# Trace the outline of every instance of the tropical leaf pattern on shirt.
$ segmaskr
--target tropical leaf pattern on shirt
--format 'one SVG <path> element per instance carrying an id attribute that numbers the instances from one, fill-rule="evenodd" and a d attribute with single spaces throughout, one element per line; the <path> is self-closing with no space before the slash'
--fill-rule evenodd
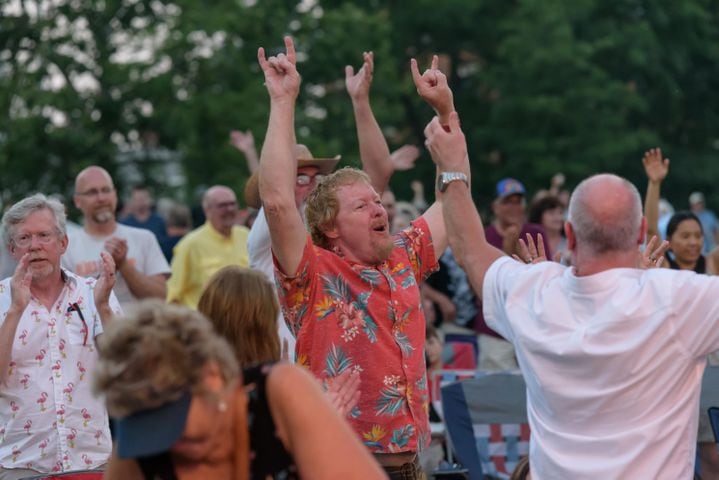
<path id="1" fill-rule="evenodd" d="M 349 286 L 345 279 L 340 276 L 330 275 L 323 275 L 321 277 L 323 284 L 323 290 L 325 294 L 333 298 L 338 299 L 346 303 L 350 303 L 352 299 Z"/>
<path id="2" fill-rule="evenodd" d="M 414 427 L 410 423 L 398 429 L 392 431 L 392 436 L 390 442 L 390 449 L 394 451 L 398 451 L 407 446 L 409 441 L 410 437 L 414 435 L 415 431 Z"/>
<path id="3" fill-rule="evenodd" d="M 371 343 L 375 343 L 377 339 L 376 333 L 377 327 L 376 323 L 369 314 L 368 307 L 368 301 L 373 291 L 369 291 L 361 292 L 356 298 L 353 304 L 355 308 L 363 312 L 363 316 L 365 324 L 363 330 Z"/>
<path id="4" fill-rule="evenodd" d="M 369 269 L 362 269 L 359 273 L 360 278 L 365 282 L 374 287 L 379 286 L 380 282 L 381 275 L 377 270 L 368 268 Z"/>
<path id="5" fill-rule="evenodd" d="M 352 363 L 350 358 L 341 346 L 337 346 L 333 343 L 329 349 L 325 362 L 326 367 L 324 372 L 327 376 L 332 377 L 338 376 L 341 373 L 348 368 L 350 368 Z"/>
<path id="6" fill-rule="evenodd" d="M 413 347 L 409 338 L 406 334 L 400 331 L 396 331 L 394 335 L 396 341 L 401 350 L 403 355 L 408 356 L 416 349 Z"/>
<path id="7" fill-rule="evenodd" d="M 406 289 L 412 286 L 416 285 L 416 281 L 414 275 L 410 274 L 402 281 L 401 285 L 403 289 Z"/>
<path id="8" fill-rule="evenodd" d="M 387 386 L 380 391 L 380 395 L 377 401 L 375 408 L 377 415 L 381 415 L 394 416 L 405 411 L 406 409 L 406 398 L 404 393 L 404 389 L 396 385 Z"/>

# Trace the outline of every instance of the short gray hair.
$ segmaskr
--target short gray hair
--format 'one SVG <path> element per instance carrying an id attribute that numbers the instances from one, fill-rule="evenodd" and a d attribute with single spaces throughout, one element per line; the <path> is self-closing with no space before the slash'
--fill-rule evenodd
<path id="1" fill-rule="evenodd" d="M 571 196 L 568 211 L 568 220 L 571 224 L 577 239 L 577 243 L 588 249 L 595 254 L 605 254 L 611 252 L 624 252 L 635 249 L 642 218 L 642 209 L 641 198 L 637 189 L 631 182 L 619 176 L 608 174 L 600 174 L 587 178 L 578 185 Z M 612 196 L 616 194 L 624 197 L 612 203 L 614 209 L 600 209 L 595 203 L 597 195 L 591 196 L 591 189 L 597 189 L 596 182 L 605 182 L 614 183 L 613 188 L 609 188 L 605 195 Z"/>
<path id="2" fill-rule="evenodd" d="M 65 207 L 59 200 L 48 197 L 41 193 L 37 193 L 33 195 L 25 198 L 16 203 L 6 211 L 2 218 L 0 229 L 2 230 L 2 238 L 6 246 L 9 246 L 15 235 L 15 229 L 18 224 L 22 223 L 32 214 L 38 211 L 47 210 L 51 212 L 55 220 L 56 228 L 63 237 L 66 233 L 66 218 Z"/>
<path id="3" fill-rule="evenodd" d="M 231 386 L 239 377 L 239 369 L 235 355 L 228 343 L 215 332 L 211 323 L 200 312 L 176 305 L 168 305 L 158 300 L 145 300 L 136 304 L 134 309 L 124 318 L 114 318 L 98 341 L 99 361 L 94 373 L 94 389 L 96 393 L 104 395 L 108 412 L 115 417 L 122 417 L 144 410 L 155 408 L 179 398 L 185 392 L 196 392 L 202 389 L 203 375 L 208 364 L 213 362 L 217 364 L 226 383 Z"/>

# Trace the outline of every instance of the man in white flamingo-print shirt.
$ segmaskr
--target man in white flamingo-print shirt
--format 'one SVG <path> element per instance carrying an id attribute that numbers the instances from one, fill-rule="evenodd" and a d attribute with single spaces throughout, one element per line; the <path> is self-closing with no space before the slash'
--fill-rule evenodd
<path id="1" fill-rule="evenodd" d="M 103 253 L 101 257 L 103 268 L 99 279 L 82 278 L 60 268 L 60 259 L 67 247 L 64 207 L 57 201 L 37 194 L 18 202 L 2 218 L 3 239 L 19 263 L 13 276 L 0 282 L 0 480 L 12 480 L 38 474 L 96 468 L 105 464 L 111 452 L 111 442 L 106 411 L 102 402 L 93 396 L 90 385 L 90 373 L 98 358 L 95 340 L 102 331 L 102 325 L 121 312 L 119 304 L 112 291 L 115 275 L 115 267 L 111 255 Z"/>

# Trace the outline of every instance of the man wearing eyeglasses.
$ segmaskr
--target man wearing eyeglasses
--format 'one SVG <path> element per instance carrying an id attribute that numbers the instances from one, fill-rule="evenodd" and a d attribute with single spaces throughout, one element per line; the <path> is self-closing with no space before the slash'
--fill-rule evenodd
<path id="1" fill-rule="evenodd" d="M 238 206 L 235 192 L 225 186 L 217 185 L 208 189 L 203 198 L 202 206 L 206 219 L 205 224 L 191 232 L 181 239 L 175 247 L 172 263 L 172 274 L 168 283 L 167 301 L 182 304 L 195 309 L 208 280 L 215 272 L 228 265 L 248 266 L 247 240 L 249 231 L 246 227 L 236 225 Z"/>
<path id="2" fill-rule="evenodd" d="M 64 207 L 59 201 L 36 194 L 13 205 L 2 218 L 2 237 L 18 264 L 13 276 L 0 281 L 0 480 L 17 479 L 45 473 L 59 473 L 72 470 L 97 468 L 105 464 L 111 451 L 111 441 L 104 404 L 91 393 L 90 374 L 98 359 L 95 340 L 113 316 L 123 313 L 112 291 L 115 280 L 115 267 L 112 256 L 105 251 L 98 255 L 101 268 L 98 280 L 83 278 L 61 268 L 60 260 L 68 245 Z"/>
<path id="3" fill-rule="evenodd" d="M 116 221 L 117 194 L 111 177 L 107 171 L 97 166 L 91 166 L 81 171 L 76 177 L 74 199 L 75 206 L 83 212 L 83 229 L 70 233 L 70 244 L 62 260 L 64 266 L 82 276 L 96 277 L 102 268 L 98 259 L 102 250 L 112 254 L 118 273 L 115 292 L 124 308 L 142 298 L 166 298 L 166 282 L 170 269 L 156 238 L 150 231 L 121 224 Z"/>

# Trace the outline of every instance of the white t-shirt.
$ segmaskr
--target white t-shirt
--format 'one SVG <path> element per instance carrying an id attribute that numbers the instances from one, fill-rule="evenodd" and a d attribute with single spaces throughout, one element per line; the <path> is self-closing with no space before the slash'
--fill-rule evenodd
<path id="1" fill-rule="evenodd" d="M 247 247 L 248 247 L 249 261 L 250 268 L 262 271 L 273 285 L 275 284 L 274 275 L 274 267 L 271 250 L 271 241 L 269 229 L 263 209 L 261 207 L 249 233 Z M 288 360 L 293 363 L 295 362 L 295 352 L 296 340 L 285 323 L 281 310 L 278 317 L 278 332 L 281 348 L 287 340 L 289 356 Z"/>
<path id="2" fill-rule="evenodd" d="M 529 266 L 504 256 L 492 264 L 485 277 L 483 288 L 484 314 L 488 325 L 514 344 L 519 364 L 526 379 L 528 417 L 531 428 L 530 461 L 533 479 L 691 479 L 693 474 L 701 382 L 707 355 L 719 347 L 719 278 L 666 269 L 614 269 L 584 277 L 575 276 L 572 269 L 553 262 Z"/>
<path id="3" fill-rule="evenodd" d="M 82 276 L 97 277 L 101 270 L 101 261 L 100 252 L 104 250 L 105 241 L 113 236 L 127 240 L 128 245 L 127 260 L 132 263 L 139 272 L 145 275 L 170 274 L 170 269 L 155 236 L 151 231 L 128 226 L 118 223 L 113 235 L 102 237 L 96 237 L 92 236 L 82 229 L 69 232 L 69 242 L 67 250 L 62 259 L 62 266 Z M 118 273 L 113 290 L 124 309 L 137 300 L 130 290 L 122 275 Z"/>

